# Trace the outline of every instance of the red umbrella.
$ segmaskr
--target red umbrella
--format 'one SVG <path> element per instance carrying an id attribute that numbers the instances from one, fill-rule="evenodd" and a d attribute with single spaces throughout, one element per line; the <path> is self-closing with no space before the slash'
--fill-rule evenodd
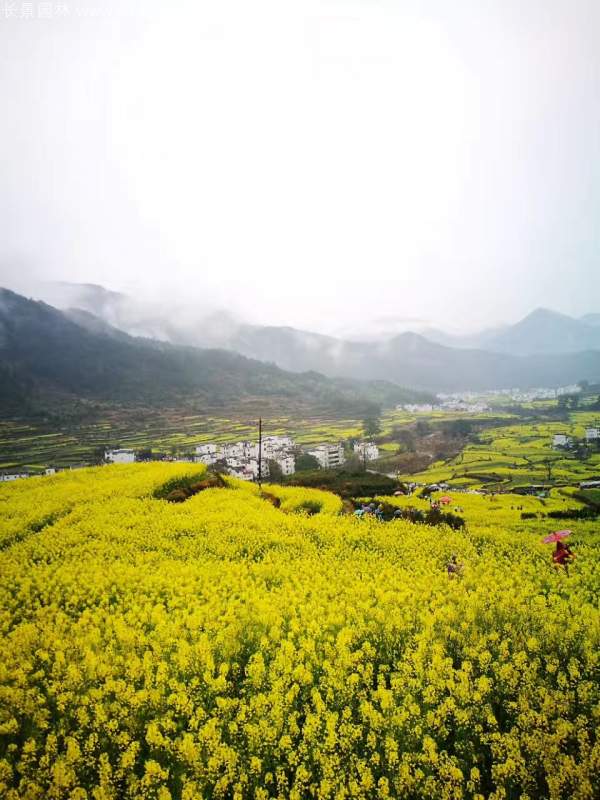
<path id="1" fill-rule="evenodd" d="M 543 539 L 543 543 L 553 543 L 561 540 L 566 538 L 571 535 L 572 531 L 570 530 L 562 530 L 554 532 L 548 535 Z"/>
<path id="2" fill-rule="evenodd" d="M 440 502 L 444 504 L 448 504 L 452 501 L 450 497 L 449 496 L 445 496 L 441 498 L 440 497 Z"/>

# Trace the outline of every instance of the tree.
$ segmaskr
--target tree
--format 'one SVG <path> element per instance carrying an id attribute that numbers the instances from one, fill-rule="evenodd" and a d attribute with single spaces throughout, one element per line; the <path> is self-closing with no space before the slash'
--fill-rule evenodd
<path id="1" fill-rule="evenodd" d="M 356 474 L 361 473 L 366 471 L 366 464 L 365 459 L 357 453 L 353 452 L 346 460 L 344 464 L 344 471 L 349 473 Z"/>
<path id="2" fill-rule="evenodd" d="M 93 449 L 92 456 L 92 463 L 95 465 L 102 465 L 106 463 L 106 453 L 108 449 L 109 449 L 107 445 L 100 445 Z"/>
<path id="3" fill-rule="evenodd" d="M 555 463 L 552 459 L 546 459 L 540 463 L 545 467 L 547 476 L 548 483 L 552 480 L 552 475 Z"/>
<path id="4" fill-rule="evenodd" d="M 283 477 L 283 472 L 281 467 L 278 462 L 272 459 L 268 459 L 267 462 L 268 467 L 269 479 L 274 482 L 280 482 Z"/>
<path id="5" fill-rule="evenodd" d="M 470 421 L 463 419 L 452 420 L 448 425 L 447 429 L 451 436 L 456 437 L 466 437 L 472 432 L 472 424 Z"/>
<path id="6" fill-rule="evenodd" d="M 381 431 L 381 421 L 379 416 L 368 416 L 363 421 L 363 429 L 365 437 L 370 439 L 382 432 Z"/>
<path id="7" fill-rule="evenodd" d="M 227 474 L 228 470 L 227 459 L 218 459 L 207 467 L 207 471 L 214 474 Z"/>
<path id="8" fill-rule="evenodd" d="M 400 452 L 415 452 L 416 449 L 415 438 L 413 434 L 410 430 L 406 429 L 398 430 L 397 439 L 399 444 L 401 445 Z"/>
<path id="9" fill-rule="evenodd" d="M 320 469 L 320 463 L 316 457 L 308 453 L 304 453 L 297 456 L 295 460 L 295 466 L 296 472 L 308 471 Z"/>
<path id="10" fill-rule="evenodd" d="M 578 394 L 564 394 L 558 397 L 558 407 L 562 409 L 567 409 L 569 408 L 573 410 L 577 409 L 579 405 L 579 399 L 580 399 Z"/>
<path id="11" fill-rule="evenodd" d="M 584 443 L 580 441 L 577 445 L 574 450 L 574 455 L 577 460 L 581 461 L 585 461 L 589 459 L 592 453 L 591 448 Z"/>
<path id="12" fill-rule="evenodd" d="M 431 432 L 431 427 L 427 421 L 423 420 L 418 420 L 415 427 L 416 432 L 418 436 L 423 437 L 427 435 Z"/>

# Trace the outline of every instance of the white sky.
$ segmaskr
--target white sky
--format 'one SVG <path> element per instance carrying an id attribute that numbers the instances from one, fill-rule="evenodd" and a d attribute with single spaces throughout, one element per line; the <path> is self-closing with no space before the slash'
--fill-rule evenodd
<path id="1" fill-rule="evenodd" d="M 4 3 L 0 0 L 0 225 L 0 283 L 17 286 L 27 277 L 89 282 L 163 299 L 167 311 L 172 298 L 225 307 L 255 321 L 346 333 L 397 319 L 421 320 L 460 330 L 514 320 L 541 304 L 576 316 L 600 308 L 600 4 L 595 0 L 228 0 L 177 2 Z"/>

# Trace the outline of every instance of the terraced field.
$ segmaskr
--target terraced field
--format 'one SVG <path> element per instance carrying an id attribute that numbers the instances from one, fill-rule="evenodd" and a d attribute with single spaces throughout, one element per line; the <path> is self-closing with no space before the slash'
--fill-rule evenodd
<path id="1" fill-rule="evenodd" d="M 257 438 L 258 414 L 251 416 L 256 410 L 227 417 L 214 414 L 187 413 L 180 410 L 172 410 L 159 413 L 153 410 L 139 409 L 134 412 L 129 410 L 105 411 L 97 420 L 74 423 L 0 421 L 0 470 L 24 466 L 33 472 L 43 470 L 46 466 L 63 467 L 80 464 L 93 463 L 97 450 L 102 447 L 151 448 L 156 451 L 183 453 L 204 442 L 221 442 Z M 265 416 L 263 429 L 270 435 L 283 434 L 291 435 L 302 445 L 343 439 L 360 434 L 361 421 L 349 419 L 334 419 L 316 416 L 301 417 L 290 413 L 290 416 Z"/>
<path id="2" fill-rule="evenodd" d="M 576 497 L 574 488 L 570 487 L 563 489 L 552 489 L 547 497 L 543 497 L 505 493 L 492 495 L 463 492 L 434 492 L 431 496 L 435 501 L 443 497 L 450 497 L 451 502 L 445 506 L 446 510 L 459 514 L 469 525 L 481 525 L 509 529 L 515 533 L 538 531 L 542 534 L 555 530 L 558 524 L 556 520 L 548 516 L 549 512 L 563 512 L 585 508 L 586 504 Z M 400 508 L 414 508 L 426 511 L 430 508 L 429 500 L 416 494 L 408 496 L 379 497 L 375 500 Z M 528 515 L 525 520 L 523 514 Z"/>
<path id="3" fill-rule="evenodd" d="M 520 485 L 550 483 L 574 484 L 600 476 L 600 452 L 592 452 L 588 459 L 581 460 L 571 452 L 551 449 L 553 434 L 564 432 L 579 438 L 583 437 L 585 427 L 598 423 L 598 412 L 571 412 L 569 422 L 542 422 L 535 424 L 512 424 L 482 432 L 479 437 L 480 443 L 471 443 L 456 457 L 447 462 L 436 462 L 423 472 L 415 475 L 404 475 L 402 479 L 420 482 L 446 482 L 454 486 L 486 486 L 490 489 L 515 487 Z"/>

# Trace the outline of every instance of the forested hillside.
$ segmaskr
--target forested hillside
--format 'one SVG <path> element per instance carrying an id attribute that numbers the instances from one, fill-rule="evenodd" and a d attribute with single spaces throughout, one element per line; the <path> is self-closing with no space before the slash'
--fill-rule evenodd
<path id="1" fill-rule="evenodd" d="M 424 394 L 407 390 L 388 382 L 334 381 L 314 372 L 290 373 L 275 366 L 222 350 L 175 346 L 154 340 L 132 337 L 90 317 L 67 315 L 44 303 L 32 301 L 7 290 L 0 290 L 0 374 L 2 378 L 0 401 L 4 409 L 15 408 L 21 410 L 42 405 L 52 396 L 95 399 L 103 402 L 173 404 L 183 396 L 192 396 L 208 405 L 225 406 L 244 397 L 277 397 L 309 401 L 318 406 L 360 409 L 376 402 L 386 405 L 429 397 Z"/>

